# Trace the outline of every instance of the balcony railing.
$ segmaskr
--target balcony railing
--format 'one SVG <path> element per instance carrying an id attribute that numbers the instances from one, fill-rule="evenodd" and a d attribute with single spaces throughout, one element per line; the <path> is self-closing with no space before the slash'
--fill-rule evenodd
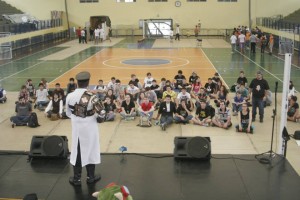
<path id="1" fill-rule="evenodd" d="M 35 31 L 52 28 L 62 26 L 62 19 L 54 19 L 50 20 L 41 20 L 28 23 L 9 24 L 4 24 L 0 25 L 0 32 L 9 32 L 12 34 L 20 34 Z"/>

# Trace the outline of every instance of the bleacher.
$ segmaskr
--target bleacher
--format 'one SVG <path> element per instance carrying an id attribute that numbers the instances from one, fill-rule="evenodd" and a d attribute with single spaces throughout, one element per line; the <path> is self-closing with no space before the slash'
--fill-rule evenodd
<path id="1" fill-rule="evenodd" d="M 20 14 L 24 13 L 20 10 L 1 0 L 0 1 L 0 9 L 1 7 L 0 12 L 0 25 L 7 23 L 10 23 L 5 20 L 4 19 L 2 16 L 4 14 L 8 15 L 13 14 Z"/>
<path id="2" fill-rule="evenodd" d="M 294 12 L 283 18 L 283 21 L 286 22 L 298 24 L 300 24 L 300 9 L 299 9 Z"/>

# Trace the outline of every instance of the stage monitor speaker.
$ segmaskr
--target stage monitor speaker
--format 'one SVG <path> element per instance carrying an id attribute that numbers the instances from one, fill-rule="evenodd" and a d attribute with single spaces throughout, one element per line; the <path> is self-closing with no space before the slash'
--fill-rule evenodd
<path id="1" fill-rule="evenodd" d="M 67 158 L 69 153 L 68 144 L 68 140 L 66 136 L 58 136 L 55 135 L 51 136 L 33 136 L 32 138 L 29 155 L 29 159 L 36 158 L 61 158 L 65 159 Z"/>
<path id="2" fill-rule="evenodd" d="M 175 137 L 174 140 L 174 146 L 175 144 L 174 153 L 174 158 L 177 159 L 185 159 L 206 160 L 210 160 L 211 156 L 211 142 L 210 137 L 202 137 L 198 136 L 196 137 Z"/>
<path id="3" fill-rule="evenodd" d="M 295 131 L 294 134 L 294 139 L 296 140 L 300 140 L 300 131 L 298 130 L 299 131 Z"/>

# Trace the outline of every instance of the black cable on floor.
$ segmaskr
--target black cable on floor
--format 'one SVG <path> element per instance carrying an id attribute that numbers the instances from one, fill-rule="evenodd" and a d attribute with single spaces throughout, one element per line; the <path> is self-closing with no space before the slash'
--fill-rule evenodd
<path id="1" fill-rule="evenodd" d="M 256 159 L 247 159 L 231 156 L 233 157 L 217 157 L 211 156 L 211 158 L 216 159 L 232 159 L 236 160 L 249 161 L 256 161 Z"/>

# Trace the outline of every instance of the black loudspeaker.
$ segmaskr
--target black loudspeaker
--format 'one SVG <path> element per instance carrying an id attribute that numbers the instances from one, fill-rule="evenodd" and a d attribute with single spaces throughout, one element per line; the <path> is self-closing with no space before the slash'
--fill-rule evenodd
<path id="1" fill-rule="evenodd" d="M 296 140 L 300 140 L 300 131 L 295 131 L 294 134 L 294 139 Z"/>
<path id="2" fill-rule="evenodd" d="M 211 142 L 210 137 L 202 137 L 199 136 L 195 137 L 175 137 L 174 142 L 175 146 L 174 151 L 174 158 L 177 159 L 185 159 L 206 160 L 210 160 L 211 156 Z"/>
<path id="3" fill-rule="evenodd" d="M 36 158 L 61 158 L 65 159 L 67 158 L 69 153 L 68 144 L 68 140 L 66 136 L 58 136 L 55 135 L 51 136 L 33 136 L 32 138 L 29 155 L 29 159 Z"/>

